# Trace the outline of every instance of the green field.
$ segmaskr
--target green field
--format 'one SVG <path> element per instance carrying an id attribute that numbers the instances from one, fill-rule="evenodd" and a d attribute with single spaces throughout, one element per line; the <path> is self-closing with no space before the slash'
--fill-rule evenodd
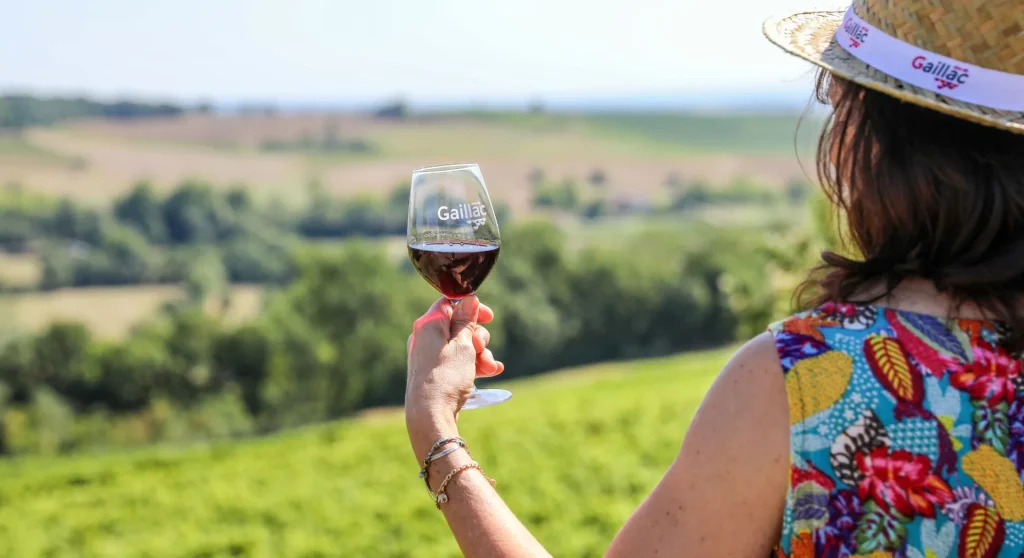
<path id="1" fill-rule="evenodd" d="M 797 147 L 801 150 L 806 150 L 813 145 L 821 124 L 819 120 L 811 118 L 801 123 L 792 115 L 694 115 L 645 113 L 643 114 L 593 115 L 587 119 L 596 129 L 620 138 L 640 138 L 655 143 L 698 152 L 713 153 L 740 153 L 749 154 L 766 153 L 792 155 Z"/>
<path id="2" fill-rule="evenodd" d="M 581 137 L 599 138 L 614 145 L 624 153 L 674 156 L 725 153 L 736 154 L 771 154 L 791 156 L 794 152 L 794 141 L 797 137 L 801 151 L 813 147 L 822 121 L 813 115 L 803 119 L 793 114 L 718 114 L 641 112 L 643 113 L 565 114 L 482 113 L 472 115 L 475 120 L 505 124 L 528 130 L 537 135 L 575 134 Z"/>
<path id="3" fill-rule="evenodd" d="M 401 412 L 386 410 L 347 420 L 256 440 L 223 442 L 186 449 L 160 448 L 133 453 L 50 459 L 25 458 L 0 462 L 0 556 L 205 557 L 298 557 L 459 556 L 457 546 L 416 476 L 416 463 L 407 442 Z M 600 365 L 506 384 L 516 396 L 504 406 L 464 413 L 461 431 L 509 504 L 555 556 L 600 556 L 620 526 L 661 477 L 675 455 L 686 428 L 702 396 L 729 354 L 723 350 L 646 361 Z"/>

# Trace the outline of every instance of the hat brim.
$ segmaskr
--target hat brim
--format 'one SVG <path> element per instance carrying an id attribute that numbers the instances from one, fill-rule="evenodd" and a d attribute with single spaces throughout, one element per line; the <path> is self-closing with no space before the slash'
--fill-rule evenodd
<path id="1" fill-rule="evenodd" d="M 908 102 L 981 124 L 1024 134 L 1024 112 L 1002 111 L 955 100 L 901 81 L 873 68 L 852 55 L 839 45 L 835 39 L 835 34 L 843 19 L 846 12 L 830 11 L 800 13 L 786 17 L 769 19 L 764 25 L 764 34 L 770 41 L 789 53 L 804 59 L 848 80 Z"/>

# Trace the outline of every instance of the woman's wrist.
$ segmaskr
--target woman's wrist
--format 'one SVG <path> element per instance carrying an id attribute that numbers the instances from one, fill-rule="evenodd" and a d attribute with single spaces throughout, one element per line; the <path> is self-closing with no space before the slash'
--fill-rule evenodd
<path id="1" fill-rule="evenodd" d="M 434 443 L 441 439 L 458 436 L 458 430 L 454 415 L 442 412 L 430 411 L 421 411 L 407 410 L 406 416 L 407 428 L 413 450 L 416 456 L 417 461 L 421 462 L 426 457 L 426 453 L 430 450 Z"/>

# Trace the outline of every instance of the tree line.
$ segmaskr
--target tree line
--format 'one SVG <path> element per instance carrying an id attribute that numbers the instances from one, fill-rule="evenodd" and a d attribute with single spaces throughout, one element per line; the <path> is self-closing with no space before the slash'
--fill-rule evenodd
<path id="1" fill-rule="evenodd" d="M 115 119 L 130 119 L 146 117 L 158 117 L 177 116 L 187 111 L 183 106 L 167 103 L 150 103 L 131 100 L 122 100 L 103 102 L 81 97 L 39 97 L 21 94 L 0 95 L 0 129 L 12 129 L 16 130 L 37 125 L 47 125 L 67 120 L 91 117 Z"/>
<path id="2" fill-rule="evenodd" d="M 53 199 L 9 187 L 0 194 L 0 251 L 39 253 L 42 264 L 41 288 L 181 282 L 198 273 L 222 275 L 230 282 L 282 284 L 294 278 L 298 268 L 293 249 L 307 239 L 387 236 L 405 234 L 409 187 L 400 184 L 388 198 L 365 196 L 342 200 L 329 196 L 322 188 L 312 184 L 308 204 L 295 210 L 257 205 L 244 187 L 219 189 L 200 181 L 185 181 L 166 194 L 160 194 L 148 183 L 140 183 L 105 207 L 85 205 L 66 198 Z M 508 209 L 500 206 L 500 219 L 510 219 Z"/>
<path id="3" fill-rule="evenodd" d="M 164 195 L 143 181 L 105 207 L 81 204 L 68 198 L 56 199 L 30 193 L 12 185 L 0 191 L 0 251 L 38 253 L 42 263 L 42 277 L 38 289 L 108 285 L 178 283 L 197 276 L 223 276 L 227 281 L 238 283 L 283 284 L 293 280 L 297 271 L 293 248 L 310 239 L 337 239 L 349 237 L 401 236 L 406 231 L 408 186 L 399 183 L 385 196 L 363 195 L 342 199 L 330 195 L 316 182 L 309 184 L 306 205 L 292 209 L 280 204 L 256 204 L 246 187 L 218 188 L 200 180 L 183 181 Z M 603 194 L 585 199 L 574 180 L 552 183 L 541 178 L 534 183 L 534 207 L 564 212 L 590 220 L 633 213 L 672 215 L 717 206 L 773 206 L 784 212 L 802 206 L 809 190 L 806 184 L 797 180 L 783 190 L 740 180 L 716 188 L 701 182 L 673 189 L 667 203 L 655 206 L 620 207 Z M 499 202 L 495 208 L 500 222 L 508 223 L 512 216 L 508 206 Z M 603 173 L 597 171 L 588 179 L 593 187 L 604 183 Z"/>

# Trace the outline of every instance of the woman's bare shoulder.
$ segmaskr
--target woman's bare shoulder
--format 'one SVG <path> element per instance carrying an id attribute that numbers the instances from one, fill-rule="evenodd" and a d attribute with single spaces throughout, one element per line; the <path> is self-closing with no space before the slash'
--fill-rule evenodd
<path id="1" fill-rule="evenodd" d="M 699 413 L 732 417 L 733 427 L 759 426 L 764 427 L 765 423 L 744 424 L 744 418 L 752 421 L 769 420 L 772 425 L 786 425 L 781 434 L 788 436 L 788 404 L 784 378 L 773 335 L 768 331 L 755 337 L 743 345 L 724 366 L 702 403 Z"/>
<path id="2" fill-rule="evenodd" d="M 781 366 L 773 334 L 769 332 L 764 332 L 745 343 L 732 357 L 720 373 L 714 384 L 728 393 L 729 399 L 739 398 L 752 405 L 770 410 L 788 409 L 784 375 Z"/>
<path id="3" fill-rule="evenodd" d="M 653 556 L 671 548 L 669 555 L 752 557 L 768 555 L 779 540 L 789 479 L 789 420 L 784 379 L 772 335 L 768 332 L 747 342 L 723 368 L 702 402 L 685 436 L 680 453 L 659 485 L 616 539 L 608 556 Z"/>

